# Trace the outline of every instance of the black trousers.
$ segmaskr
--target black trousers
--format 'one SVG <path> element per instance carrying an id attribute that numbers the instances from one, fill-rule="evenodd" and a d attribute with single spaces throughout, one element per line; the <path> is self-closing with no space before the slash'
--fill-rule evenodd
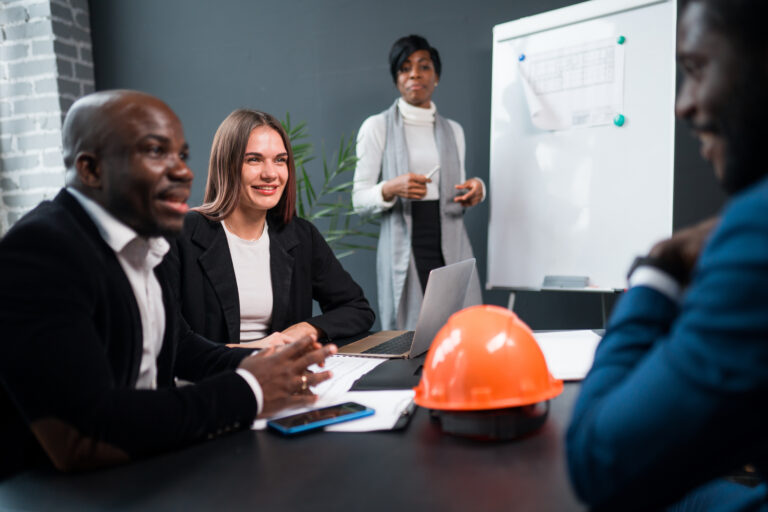
<path id="1" fill-rule="evenodd" d="M 441 229 L 439 205 L 438 199 L 428 201 L 411 201 L 412 227 L 412 237 L 411 242 L 413 254 L 422 290 L 424 293 L 429 275 L 431 270 L 445 265 L 441 247 Z"/>

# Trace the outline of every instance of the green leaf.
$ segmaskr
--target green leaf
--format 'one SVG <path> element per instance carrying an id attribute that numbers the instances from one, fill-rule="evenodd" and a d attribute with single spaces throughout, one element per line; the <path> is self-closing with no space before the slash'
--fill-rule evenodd
<path id="1" fill-rule="evenodd" d="M 313 184 L 311 171 L 304 167 L 316 159 L 305 120 L 292 125 L 290 114 L 286 112 L 285 119 L 282 124 L 289 138 L 296 168 L 297 212 L 300 217 L 313 221 L 327 218 L 328 228 L 321 232 L 338 259 L 347 256 L 358 250 L 375 250 L 375 246 L 350 243 L 349 238 L 360 237 L 377 239 L 379 235 L 371 231 L 379 227 L 379 215 L 362 216 L 355 213 L 351 201 L 352 181 L 347 180 L 337 183 L 339 176 L 355 170 L 358 159 L 356 155 L 356 135 L 354 131 L 349 137 L 341 136 L 339 141 L 338 150 L 328 160 L 323 142 L 321 152 L 322 184 Z"/>
<path id="2" fill-rule="evenodd" d="M 342 243 L 338 243 L 337 242 L 336 247 L 346 249 L 357 249 L 376 250 L 376 246 L 370 245 L 356 244 Z"/>
<path id="3" fill-rule="evenodd" d="M 308 197 L 310 197 L 313 203 L 316 199 L 316 195 L 309 176 L 304 167 L 302 166 L 301 170 L 302 172 L 302 177 L 305 187 L 305 189 L 308 193 Z M 311 207 L 311 202 L 309 206 Z"/>
<path id="4" fill-rule="evenodd" d="M 313 219 L 321 218 L 331 216 L 329 215 L 333 213 L 333 208 L 325 208 L 323 209 L 313 213 L 311 216 L 312 220 Z"/>
<path id="5" fill-rule="evenodd" d="M 354 182 L 350 181 L 335 186 L 330 188 L 325 192 L 329 194 L 333 193 L 350 191 L 353 187 L 353 183 Z"/>

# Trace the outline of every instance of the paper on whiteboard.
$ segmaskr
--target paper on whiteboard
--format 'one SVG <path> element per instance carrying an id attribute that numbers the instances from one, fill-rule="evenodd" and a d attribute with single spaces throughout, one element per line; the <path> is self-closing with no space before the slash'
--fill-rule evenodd
<path id="1" fill-rule="evenodd" d="M 617 44 L 615 37 L 574 45 L 531 55 L 525 54 L 518 64 L 523 89 L 533 124 L 542 130 L 564 130 L 572 128 L 611 124 L 615 115 L 623 112 L 624 70 L 624 46 Z"/>

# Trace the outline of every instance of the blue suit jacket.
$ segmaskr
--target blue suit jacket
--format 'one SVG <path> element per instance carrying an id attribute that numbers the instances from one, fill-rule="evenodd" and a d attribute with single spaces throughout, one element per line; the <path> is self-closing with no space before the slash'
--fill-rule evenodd
<path id="1" fill-rule="evenodd" d="M 617 305 L 606 334 L 597 351 L 593 367 L 583 384 L 566 441 L 570 477 L 579 496 L 591 505 L 607 510 L 646 510 L 678 500 L 690 490 L 748 463 L 765 466 L 768 436 L 768 178 L 734 197 L 701 255 L 691 283 L 680 305 L 653 289 L 641 286 L 630 289 Z M 761 485 L 724 504 L 716 510 L 768 510 L 765 486 Z"/>

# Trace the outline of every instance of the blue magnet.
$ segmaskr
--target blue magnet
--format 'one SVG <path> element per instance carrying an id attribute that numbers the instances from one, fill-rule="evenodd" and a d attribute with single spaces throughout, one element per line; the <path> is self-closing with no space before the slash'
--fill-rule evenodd
<path id="1" fill-rule="evenodd" d="M 520 54 L 519 59 L 520 62 L 524 61 L 526 57 L 525 54 Z"/>
<path id="2" fill-rule="evenodd" d="M 626 119 L 624 115 L 620 114 L 617 114 L 613 119 L 614 125 L 618 127 L 622 127 L 625 123 Z"/>
<path id="3" fill-rule="evenodd" d="M 617 42 L 619 45 L 623 45 L 626 41 L 626 38 L 622 35 L 618 37 Z"/>

